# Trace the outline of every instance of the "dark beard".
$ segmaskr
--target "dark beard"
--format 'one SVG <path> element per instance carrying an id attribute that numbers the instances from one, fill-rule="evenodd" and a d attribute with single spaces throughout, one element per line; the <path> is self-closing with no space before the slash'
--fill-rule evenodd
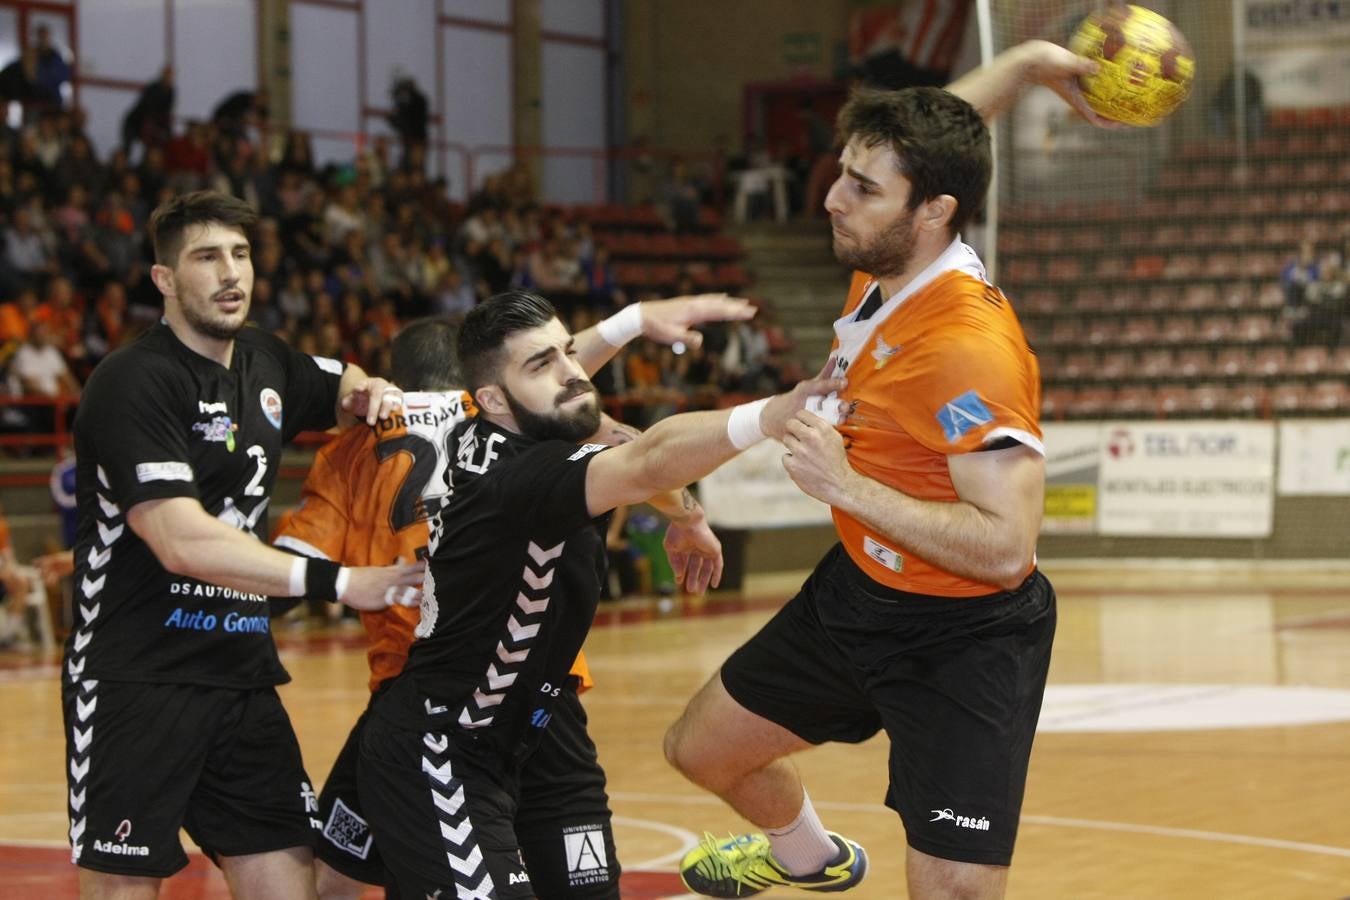
<path id="1" fill-rule="evenodd" d="M 915 242 L 912 232 L 915 213 L 909 210 L 888 226 L 870 242 L 860 246 L 841 248 L 836 240 L 834 250 L 838 262 L 851 270 L 864 272 L 876 278 L 892 277 L 903 273 L 908 267 L 915 253 Z"/>
<path id="2" fill-rule="evenodd" d="M 555 412 L 551 414 L 542 414 L 531 411 L 517 400 L 503 384 L 502 389 L 509 407 L 522 433 L 536 440 L 561 440 L 570 443 L 577 443 L 597 433 L 600 423 L 600 411 L 597 403 L 570 414 Z M 555 399 L 555 406 L 567 400 L 586 393 L 597 395 L 597 391 L 589 381 L 578 379 L 569 384 Z"/>
<path id="3" fill-rule="evenodd" d="M 181 304 L 180 308 L 184 318 L 189 327 L 203 336 L 214 340 L 225 341 L 234 339 L 247 321 L 247 313 L 252 303 L 246 298 L 244 306 L 246 315 L 237 325 L 229 322 L 214 321 L 205 316 L 201 316 L 187 304 Z"/>

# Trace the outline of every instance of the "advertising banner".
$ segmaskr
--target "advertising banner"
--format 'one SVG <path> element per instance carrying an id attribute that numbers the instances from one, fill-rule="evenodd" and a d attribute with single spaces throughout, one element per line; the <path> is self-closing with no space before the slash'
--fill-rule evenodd
<path id="1" fill-rule="evenodd" d="M 1350 496 L 1350 420 L 1323 420 L 1286 420 L 1279 423 L 1278 493 L 1282 495 L 1299 496 Z"/>
<path id="2" fill-rule="evenodd" d="M 1245 39 L 1248 66 L 1261 81 L 1265 107 L 1272 108 L 1326 107 L 1350 104 L 1350 3 L 1331 0 L 1246 0 Z"/>
<path id="3" fill-rule="evenodd" d="M 784 448 L 777 441 L 767 440 L 757 444 L 711 473 L 700 482 L 700 498 L 710 524 L 727 529 L 752 529 L 829 524 L 832 520 L 828 506 L 803 493 L 789 478 L 781 463 Z"/>
<path id="4" fill-rule="evenodd" d="M 1101 427 L 1095 423 L 1050 423 L 1043 426 L 1046 455 L 1046 483 L 1042 534 L 1082 534 L 1096 532 L 1097 498 L 1101 450 Z"/>
<path id="5" fill-rule="evenodd" d="M 1275 429 L 1273 423 L 1216 421 L 1183 423 L 1104 423 L 1097 525 L 1102 534 L 1111 536 L 1266 537 L 1271 531 L 1273 514 Z"/>

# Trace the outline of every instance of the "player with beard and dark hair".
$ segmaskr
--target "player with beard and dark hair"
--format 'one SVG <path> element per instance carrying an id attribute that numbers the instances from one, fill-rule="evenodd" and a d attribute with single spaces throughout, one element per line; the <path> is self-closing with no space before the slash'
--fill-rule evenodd
<path id="1" fill-rule="evenodd" d="M 476 409 L 461 386 L 456 345 L 458 325 L 442 317 L 408 323 L 391 344 L 391 374 L 406 391 L 403 408 L 370 428 L 351 428 L 319 450 L 302 487 L 300 504 L 280 522 L 273 544 L 295 553 L 352 565 L 386 564 L 425 557 L 430 524 L 449 497 L 447 436 Z M 530 881 L 539 895 L 617 899 L 621 872 L 614 843 L 605 774 L 587 727 L 580 693 L 593 686 L 586 660 L 579 653 L 564 682 L 539 748 L 521 772 L 520 796 L 514 826 Z M 318 800 L 323 829 L 316 853 L 316 883 L 320 900 L 360 897 L 366 884 L 385 885 L 387 877 L 379 843 L 372 839 L 357 781 L 359 746 L 370 713 L 362 711 L 325 780 Z M 369 641 L 367 652 L 372 705 L 406 663 L 419 611 L 396 604 L 387 609 L 360 613 Z M 687 489 L 648 501 L 675 524 L 674 538 L 716 560 L 720 545 Z M 594 442 L 618 444 L 636 438 L 636 432 L 605 417 Z M 568 846 L 591 845 L 605 867 L 583 865 Z M 690 306 L 688 298 L 643 304 L 649 313 Z M 584 890 L 576 883 L 579 871 L 584 871 Z"/>
<path id="2" fill-rule="evenodd" d="M 543 297 L 508 291 L 471 310 L 460 329 L 458 349 L 466 384 L 480 414 L 458 425 L 449 438 L 453 495 L 430 527 L 429 558 L 421 615 L 406 666 L 372 707 L 361 745 L 358 783 L 371 831 L 403 895 L 498 898 L 613 896 L 600 813 L 560 836 L 568 865 L 568 883 L 556 889 L 532 884 L 523 862 L 516 826 L 522 765 L 528 765 L 566 691 L 567 674 L 591 624 L 605 570 L 605 527 L 610 510 L 694 481 L 766 435 L 775 436 L 808 398 L 843 388 L 843 379 L 813 379 L 782 395 L 727 410 L 674 415 L 621 447 L 576 443 L 595 433 L 600 420 L 597 395 L 576 355 L 576 343 Z M 674 524 L 666 536 L 676 574 L 690 591 L 700 592 L 720 578 L 720 556 Z"/>
<path id="3" fill-rule="evenodd" d="M 149 224 L 157 256 L 151 274 L 164 299 L 164 319 L 135 342 L 111 354 L 95 369 L 85 388 L 74 427 L 79 517 L 74 571 L 76 624 L 64 652 L 63 697 L 68 759 L 70 839 L 83 895 L 154 898 L 161 880 L 185 866 L 180 826 L 220 864 L 235 898 L 313 897 L 312 849 L 317 833 L 317 808 L 295 735 L 274 687 L 289 680 L 270 634 L 267 596 L 336 598 L 358 609 L 385 608 L 387 591 L 421 582 L 421 565 L 357 568 L 291 556 L 261 543 L 282 446 L 301 431 L 328 429 L 341 415 L 374 421 L 402 404 L 401 391 L 351 365 L 298 353 L 270 334 L 245 326 L 254 282 L 249 240 L 255 215 L 243 201 L 211 191 L 173 197 L 155 211 Z"/>
<path id="4" fill-rule="evenodd" d="M 1074 81 L 1096 65 L 1044 41 L 1016 46 L 947 91 L 930 87 L 855 93 L 840 113 L 841 172 L 826 197 L 836 257 L 856 272 L 825 371 L 848 375 L 842 425 L 804 411 L 788 422 L 783 464 L 800 489 L 831 506 L 839 540 L 792 600 L 724 663 L 666 735 L 670 763 L 764 831 L 723 840 L 710 836 L 681 863 L 683 880 L 697 894 L 746 897 L 778 885 L 832 893 L 857 886 L 866 867 L 861 847 L 825 830 L 788 755 L 828 741 L 862 742 L 884 728 L 891 744 L 887 804 L 900 814 L 907 838 L 908 896 L 918 898 L 1001 897 L 1006 882 L 1055 628 L 1055 593 L 1034 562 L 1044 491 L 1039 368 L 1009 301 L 988 279 L 980 259 L 958 234 L 982 204 L 991 174 L 991 140 L 983 120 L 1006 110 L 1026 81 L 1048 84 L 1080 111 L 1087 110 Z"/>

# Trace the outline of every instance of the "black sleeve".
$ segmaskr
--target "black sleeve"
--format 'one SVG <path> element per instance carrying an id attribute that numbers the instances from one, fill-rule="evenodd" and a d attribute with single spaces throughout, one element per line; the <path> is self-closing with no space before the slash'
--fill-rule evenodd
<path id="1" fill-rule="evenodd" d="M 341 374 L 345 366 L 340 361 L 322 357 L 314 357 L 295 350 L 278 338 L 259 329 L 251 329 L 264 348 L 280 360 L 286 371 L 286 388 L 283 400 L 283 440 L 290 443 L 300 432 L 310 430 L 323 431 L 336 424 L 336 411 Z"/>
<path id="2" fill-rule="evenodd" d="M 510 472 L 499 481 L 499 501 L 503 512 L 513 520 L 528 524 L 531 531 L 544 539 L 554 538 L 561 540 L 585 525 L 591 520 L 586 498 L 586 472 L 595 454 L 609 448 L 602 445 L 589 444 L 582 446 L 561 441 L 546 441 L 532 447 L 515 460 Z"/>
<path id="3" fill-rule="evenodd" d="M 185 410 L 183 404 L 192 400 L 187 374 L 165 360 L 124 357 L 114 361 L 112 368 L 99 368 L 84 389 L 76 425 L 78 453 L 92 451 L 103 487 L 112 493 L 108 499 L 125 509 L 147 500 L 174 497 L 200 498 L 188 451 L 188 437 L 195 410 Z"/>

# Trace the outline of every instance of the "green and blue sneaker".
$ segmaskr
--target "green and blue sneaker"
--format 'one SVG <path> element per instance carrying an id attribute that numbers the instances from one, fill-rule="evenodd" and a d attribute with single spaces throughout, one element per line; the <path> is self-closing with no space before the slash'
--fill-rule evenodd
<path id="1" fill-rule="evenodd" d="M 768 837 L 757 833 L 745 834 L 720 841 L 706 832 L 702 843 L 683 858 L 680 865 L 681 880 L 691 892 L 711 897 L 734 898 L 753 896 L 771 887 L 783 886 L 818 892 L 836 892 L 848 890 L 861 883 L 867 872 L 867 854 L 861 846 L 834 833 L 829 835 L 839 848 L 839 855 L 819 873 L 801 876 L 791 875 L 774 859 Z"/>

